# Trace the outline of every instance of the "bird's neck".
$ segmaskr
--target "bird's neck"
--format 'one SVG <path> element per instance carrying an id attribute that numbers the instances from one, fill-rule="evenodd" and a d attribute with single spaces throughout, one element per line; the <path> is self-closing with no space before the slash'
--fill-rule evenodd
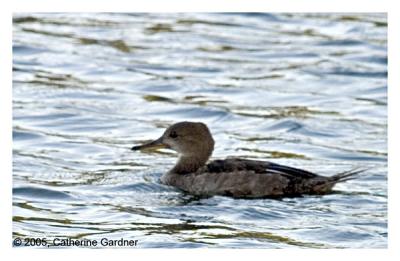
<path id="1" fill-rule="evenodd" d="M 211 152 L 207 153 L 192 155 L 180 155 L 179 159 L 174 167 L 171 171 L 172 173 L 183 174 L 192 173 L 197 171 L 200 167 L 204 166 L 211 155 Z"/>

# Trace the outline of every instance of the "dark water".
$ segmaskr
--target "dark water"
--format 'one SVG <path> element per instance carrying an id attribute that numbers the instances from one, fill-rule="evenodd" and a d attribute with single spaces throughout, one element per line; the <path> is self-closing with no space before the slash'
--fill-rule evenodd
<path id="1" fill-rule="evenodd" d="M 387 246 L 387 31 L 386 15 L 380 14 L 93 14 L 14 14 L 13 27 L 13 237 L 80 238 L 138 239 L 138 247 L 297 248 L 383 248 Z M 199 199 L 158 183 L 159 176 L 174 164 L 176 155 L 168 150 L 148 153 L 129 151 L 131 146 L 159 136 L 168 124 L 183 120 L 201 121 L 208 124 L 216 141 L 215 159 L 234 155 L 248 158 L 269 160 L 314 171 L 326 176 L 358 166 L 372 167 L 367 173 L 358 179 L 337 185 L 331 195 L 296 198 L 247 200 L 216 197 Z"/>

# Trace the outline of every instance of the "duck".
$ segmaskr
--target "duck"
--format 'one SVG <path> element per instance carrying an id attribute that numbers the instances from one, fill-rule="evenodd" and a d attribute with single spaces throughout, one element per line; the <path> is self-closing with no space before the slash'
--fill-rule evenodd
<path id="1" fill-rule="evenodd" d="M 335 185 L 340 182 L 344 182 L 354 178 L 366 169 L 358 168 L 336 174 L 328 177 L 304 170 L 267 161 L 257 160 L 235 157 L 229 157 L 222 159 L 209 160 L 214 149 L 215 142 L 207 125 L 201 122 L 195 122 L 183 121 L 169 126 L 159 138 L 141 145 L 133 146 L 130 150 L 137 151 L 145 151 L 164 148 L 171 149 L 178 153 L 178 159 L 173 168 L 160 177 L 160 182 L 165 185 L 172 186 L 192 195 L 205 197 L 218 195 L 236 198 L 274 198 L 291 197 L 307 195 L 322 195 L 330 193 Z"/>

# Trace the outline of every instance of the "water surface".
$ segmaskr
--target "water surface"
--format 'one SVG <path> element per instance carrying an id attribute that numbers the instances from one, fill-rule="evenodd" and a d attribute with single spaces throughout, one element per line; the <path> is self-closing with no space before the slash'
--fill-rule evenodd
<path id="1" fill-rule="evenodd" d="M 117 14 L 110 13 L 32 14 L 14 14 L 13 26 L 13 237 L 33 237 L 85 239 L 138 239 L 138 247 L 185 248 L 211 247 L 226 248 L 387 248 L 387 26 L 385 14 Z M 372 168 L 358 179 L 336 185 L 334 193 L 324 196 L 306 196 L 299 198 L 245 200 L 226 197 L 197 198 L 159 183 L 159 177 L 174 164 L 176 154 L 167 150 L 143 153 L 129 151 L 131 146 L 157 137 L 172 123 L 183 120 L 202 121 L 209 126 L 216 141 L 215 158 L 234 156 L 266 160 L 307 169 L 327 176 L 359 166 Z"/>

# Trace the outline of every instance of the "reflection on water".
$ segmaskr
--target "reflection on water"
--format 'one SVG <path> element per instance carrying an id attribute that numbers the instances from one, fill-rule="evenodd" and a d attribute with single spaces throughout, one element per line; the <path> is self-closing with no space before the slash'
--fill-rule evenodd
<path id="1" fill-rule="evenodd" d="M 73 14 L 14 14 L 13 24 L 13 237 L 68 237 L 76 239 L 124 238 L 138 240 L 138 247 L 205 247 L 276 248 L 298 247 L 313 248 L 382 248 L 387 246 L 387 65 L 386 16 L 382 14 L 119 14 L 107 13 Z M 158 178 L 174 163 L 175 154 L 169 151 L 140 153 L 129 151 L 130 146 L 159 136 L 168 124 L 183 120 L 202 121 L 208 124 L 216 141 L 215 158 L 231 155 L 274 161 L 329 175 L 358 166 L 368 166 L 372 169 L 358 179 L 337 185 L 335 192 L 329 195 L 297 198 L 245 200 L 223 197 L 197 198 L 160 184 Z"/>

